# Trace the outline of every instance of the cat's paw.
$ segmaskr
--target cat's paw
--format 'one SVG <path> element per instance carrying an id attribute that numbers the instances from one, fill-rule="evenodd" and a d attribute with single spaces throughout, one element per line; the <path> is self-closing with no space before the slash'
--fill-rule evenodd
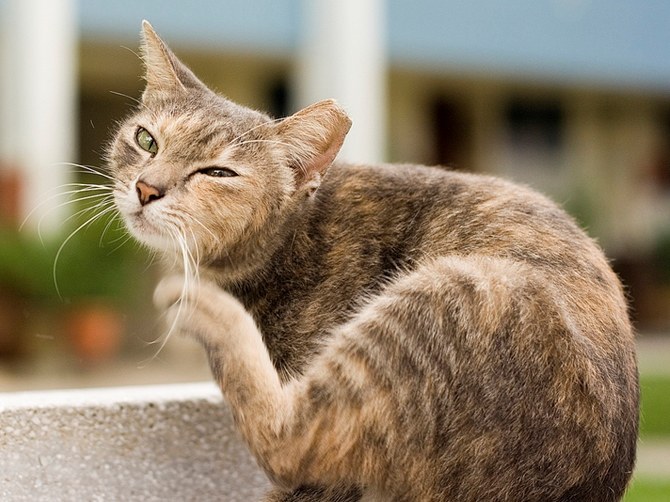
<path id="1" fill-rule="evenodd" d="M 153 298 L 154 305 L 161 311 L 165 311 L 182 300 L 182 296 L 190 295 L 188 284 L 185 277 L 182 275 L 172 275 L 163 278 L 155 288 Z"/>
<path id="2" fill-rule="evenodd" d="M 157 286 L 154 293 L 154 303 L 156 307 L 165 313 L 168 326 L 184 334 L 189 335 L 208 345 L 220 343 L 225 335 L 233 330 L 249 316 L 244 308 L 237 300 L 214 283 L 206 280 L 189 280 L 182 276 L 177 275 L 164 278 Z"/>

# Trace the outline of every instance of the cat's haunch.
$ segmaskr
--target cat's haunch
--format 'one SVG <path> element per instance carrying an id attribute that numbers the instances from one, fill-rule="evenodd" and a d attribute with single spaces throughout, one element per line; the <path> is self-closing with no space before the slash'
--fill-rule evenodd
<path id="1" fill-rule="evenodd" d="M 500 179 L 416 165 L 362 165 L 333 162 L 352 123 L 335 101 L 323 101 L 279 121 L 234 103 L 206 88 L 145 22 L 142 54 L 146 67 L 146 86 L 137 109 L 119 127 L 108 151 L 116 203 L 131 234 L 141 242 L 164 255 L 173 275 L 158 286 L 155 301 L 181 331 L 200 340 L 208 354 L 211 368 L 249 448 L 276 486 L 268 501 L 614 501 L 621 500 L 634 466 L 638 421 L 638 377 L 633 333 L 622 288 L 601 250 L 558 206 L 530 189 Z"/>

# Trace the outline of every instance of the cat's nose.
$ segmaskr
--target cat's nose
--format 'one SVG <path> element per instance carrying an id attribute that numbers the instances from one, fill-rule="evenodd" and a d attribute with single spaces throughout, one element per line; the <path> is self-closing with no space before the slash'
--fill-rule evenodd
<path id="1" fill-rule="evenodd" d="M 164 190 L 151 185 L 139 179 L 136 183 L 136 191 L 138 195 L 138 198 L 142 206 L 143 206 L 155 200 L 162 198 L 165 194 Z"/>

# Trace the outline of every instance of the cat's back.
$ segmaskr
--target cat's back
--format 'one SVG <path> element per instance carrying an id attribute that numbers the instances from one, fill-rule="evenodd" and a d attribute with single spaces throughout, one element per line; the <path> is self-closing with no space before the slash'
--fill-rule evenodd
<path id="1" fill-rule="evenodd" d="M 445 168 L 402 164 L 377 165 L 373 166 L 336 164 L 330 170 L 317 194 L 311 227 L 320 234 L 327 235 L 334 244 L 328 251 L 338 252 L 338 244 L 349 257 L 377 250 L 386 256 L 382 261 L 392 261 L 403 266 L 428 258 L 447 255 L 480 255 L 504 258 L 528 264 L 560 279 L 565 274 L 579 276 L 591 282 L 594 288 L 619 291 L 619 283 L 599 247 L 560 207 L 543 195 L 525 186 L 490 176 L 452 171 Z"/>
<path id="2" fill-rule="evenodd" d="M 542 277 L 546 285 L 563 299 L 565 307 L 583 327 L 588 336 L 605 337 L 603 326 L 622 333 L 621 337 L 600 340 L 618 348 L 632 345 L 633 339 L 625 298 L 621 285 L 600 248 L 563 209 L 543 195 L 528 187 L 495 177 L 454 171 L 443 168 L 402 164 L 373 166 L 357 165 L 335 165 L 322 185 L 318 220 L 334 243 L 327 252 L 339 273 L 388 277 L 428 260 L 446 256 L 495 258 L 518 264 Z"/>
<path id="3" fill-rule="evenodd" d="M 438 258 L 456 258 L 470 261 L 487 260 L 498 263 L 508 282 L 521 288 L 532 275 L 559 305 L 575 332 L 607 354 L 607 360 L 619 360 L 623 366 L 633 366 L 634 338 L 621 285 L 600 248 L 561 208 L 544 196 L 527 187 L 493 177 L 412 165 L 334 165 L 319 190 L 310 222 L 306 226 L 308 252 L 303 255 L 318 257 L 315 270 L 298 270 L 304 276 L 318 276 L 313 296 L 307 295 L 307 311 L 337 313 L 360 304 L 360 299 L 376 291 L 388 281 L 406 275 L 417 268 Z M 327 323 L 338 322 L 326 315 Z"/>

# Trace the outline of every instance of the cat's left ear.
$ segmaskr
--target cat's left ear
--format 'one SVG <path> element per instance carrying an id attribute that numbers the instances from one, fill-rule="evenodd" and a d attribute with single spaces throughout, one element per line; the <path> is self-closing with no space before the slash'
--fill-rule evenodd
<path id="1" fill-rule="evenodd" d="M 351 121 L 342 108 L 333 100 L 325 100 L 309 106 L 286 118 L 277 125 L 282 143 L 287 146 L 289 163 L 294 170 L 296 182 L 299 187 L 312 180 L 318 179 L 327 169 L 331 165 L 340 149 L 351 126 Z"/>
<path id="2" fill-rule="evenodd" d="M 207 88 L 174 54 L 157 34 L 149 22 L 145 20 L 142 23 L 142 30 L 143 38 L 141 46 L 142 58 L 145 64 L 146 70 L 145 76 L 146 82 L 145 95 L 152 92 L 169 93 L 182 92 L 190 88 L 206 90 Z"/>

